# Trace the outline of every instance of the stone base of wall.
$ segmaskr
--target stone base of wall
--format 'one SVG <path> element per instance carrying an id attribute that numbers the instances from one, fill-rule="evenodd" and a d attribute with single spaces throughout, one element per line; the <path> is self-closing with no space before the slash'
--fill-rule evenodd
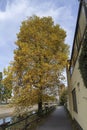
<path id="1" fill-rule="evenodd" d="M 79 123 L 74 119 L 73 122 L 74 126 L 76 129 L 77 130 L 83 130 Z"/>

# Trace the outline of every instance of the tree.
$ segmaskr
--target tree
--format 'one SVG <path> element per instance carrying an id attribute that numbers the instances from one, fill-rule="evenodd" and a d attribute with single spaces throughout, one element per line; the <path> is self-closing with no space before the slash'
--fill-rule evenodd
<path id="1" fill-rule="evenodd" d="M 0 82 L 0 103 L 2 103 L 3 99 L 3 86 Z"/>
<path id="2" fill-rule="evenodd" d="M 67 101 L 67 89 L 64 89 L 61 94 L 60 96 L 60 100 L 59 103 L 60 101 L 60 105 L 64 105 Z"/>
<path id="3" fill-rule="evenodd" d="M 2 101 L 2 99 L 3 87 L 1 83 L 2 79 L 2 72 L 0 72 L 0 104 Z"/>
<path id="4" fill-rule="evenodd" d="M 53 99 L 48 93 L 47 88 L 49 88 L 49 91 L 56 85 L 59 83 L 58 74 L 62 73 L 63 70 L 66 64 L 66 62 L 68 55 L 68 45 L 66 44 L 65 43 L 66 32 L 57 24 L 58 25 L 55 25 L 51 17 L 42 17 L 42 18 L 35 16 L 33 16 L 22 22 L 22 24 L 20 28 L 20 32 L 17 35 L 17 39 L 16 43 L 15 43 L 17 47 L 14 51 L 14 55 L 13 68 L 12 70 L 13 74 L 13 83 L 15 94 L 16 104 L 22 106 L 27 106 L 31 104 L 32 103 L 38 103 L 38 110 L 39 112 L 42 111 L 42 103 L 45 98 L 43 98 L 45 95 L 51 99 Z"/>
<path id="5" fill-rule="evenodd" d="M 79 67 L 80 73 L 82 77 L 85 87 L 87 88 L 87 33 L 86 31 L 84 38 L 84 40 L 81 47 L 81 52 L 79 58 Z"/>
<path id="6" fill-rule="evenodd" d="M 7 103 L 7 101 L 10 97 L 11 99 L 12 87 L 12 80 L 13 78 L 12 73 L 11 66 L 7 66 L 9 67 L 6 69 L 4 69 L 4 73 L 3 74 L 4 78 L 2 79 L 3 93 L 3 99 L 5 99 Z"/>

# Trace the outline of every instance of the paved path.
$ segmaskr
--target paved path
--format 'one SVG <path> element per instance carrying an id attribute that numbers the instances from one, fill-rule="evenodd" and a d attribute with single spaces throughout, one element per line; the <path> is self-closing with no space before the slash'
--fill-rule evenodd
<path id="1" fill-rule="evenodd" d="M 45 121 L 41 126 L 37 126 L 39 127 L 35 130 L 73 130 L 71 124 L 71 122 L 64 108 L 65 107 L 59 106 Z"/>

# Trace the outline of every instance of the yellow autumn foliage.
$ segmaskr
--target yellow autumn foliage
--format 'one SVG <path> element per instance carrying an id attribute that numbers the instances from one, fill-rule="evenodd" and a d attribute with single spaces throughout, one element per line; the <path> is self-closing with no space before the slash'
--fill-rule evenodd
<path id="1" fill-rule="evenodd" d="M 41 18 L 37 16 L 34 16 L 30 17 L 26 20 L 22 22 L 19 33 L 17 35 L 17 39 L 16 43 L 15 43 L 17 47 L 14 51 L 14 59 L 12 67 L 13 67 L 13 87 L 15 88 L 14 91 L 16 91 L 16 96 L 14 96 L 15 100 L 15 103 L 20 106 L 20 105 L 29 106 L 32 102 L 32 104 L 37 103 L 39 104 L 42 100 L 42 97 L 44 97 L 43 99 L 47 100 L 46 99 L 45 97 L 48 97 L 49 99 L 49 95 L 46 91 L 47 86 L 51 92 L 50 87 L 55 87 L 58 83 L 59 82 L 57 72 L 61 73 L 63 70 L 66 64 L 66 61 L 68 57 L 68 50 L 69 48 L 67 44 L 65 44 L 66 32 L 57 24 L 55 25 L 52 18 L 50 17 L 43 17 Z M 29 87 L 30 85 L 30 91 L 29 89 L 28 85 Z M 45 92 L 47 94 L 44 94 L 44 90 Z M 21 92 L 20 90 L 21 88 Z"/>

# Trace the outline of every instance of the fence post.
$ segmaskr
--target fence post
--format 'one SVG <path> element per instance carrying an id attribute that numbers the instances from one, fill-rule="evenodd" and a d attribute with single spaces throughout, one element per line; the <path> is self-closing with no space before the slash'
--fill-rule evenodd
<path id="1" fill-rule="evenodd" d="M 25 120 L 25 130 L 26 130 L 27 126 L 27 117 Z"/>

